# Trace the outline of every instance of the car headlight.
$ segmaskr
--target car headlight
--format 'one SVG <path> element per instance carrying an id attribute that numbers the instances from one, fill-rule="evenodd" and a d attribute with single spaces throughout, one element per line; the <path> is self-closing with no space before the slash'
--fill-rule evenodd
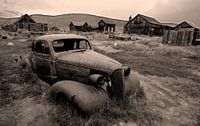
<path id="1" fill-rule="evenodd" d="M 129 75 L 131 71 L 132 70 L 128 67 L 123 67 L 124 71 L 124 76 L 129 76 Z"/>
<path id="2" fill-rule="evenodd" d="M 105 79 L 103 75 L 97 74 L 93 74 L 89 76 L 89 83 L 91 83 L 93 85 L 100 85 L 100 86 L 104 84 L 106 80 Z"/>

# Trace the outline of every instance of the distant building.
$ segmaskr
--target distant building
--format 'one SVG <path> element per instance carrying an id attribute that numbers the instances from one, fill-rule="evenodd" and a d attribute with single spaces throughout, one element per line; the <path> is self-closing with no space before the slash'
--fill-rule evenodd
<path id="1" fill-rule="evenodd" d="M 163 41 L 164 43 L 168 43 L 178 45 L 191 45 L 196 43 L 197 39 L 200 39 L 200 27 L 193 23 L 186 21 L 183 22 L 179 24 L 175 27 L 173 28 L 175 29 L 165 30 L 164 32 Z"/>
<path id="2" fill-rule="evenodd" d="M 179 24 L 175 27 L 175 30 L 186 29 L 191 28 L 195 30 L 193 31 L 199 31 L 200 30 L 199 26 L 198 26 L 195 24 L 191 22 L 185 21 Z"/>
<path id="3" fill-rule="evenodd" d="M 12 31 L 16 32 L 17 30 L 21 29 L 25 29 L 25 30 L 38 32 L 39 31 L 48 31 L 48 24 L 40 23 L 38 23 L 31 18 L 32 17 L 27 14 L 26 14 L 24 15 L 23 15 L 19 18 L 15 20 L 13 20 L 13 22 L 9 24 L 4 24 L 1 26 L 3 30 Z"/>
<path id="4" fill-rule="evenodd" d="M 125 24 L 124 29 L 124 33 L 128 33 L 129 34 L 134 33 L 138 34 L 151 35 L 163 35 L 163 27 L 161 23 L 155 19 L 154 18 L 139 14 L 137 15 L 133 18 L 134 19 L 129 20 L 127 24 Z"/>
<path id="5" fill-rule="evenodd" d="M 76 22 L 74 21 L 70 23 L 69 28 L 70 26 L 70 31 L 76 31 L 89 32 L 91 31 L 91 26 L 89 26 L 87 22 Z"/>
<path id="6" fill-rule="evenodd" d="M 71 22 L 69 26 L 70 30 L 70 31 L 74 31 L 89 32 L 93 31 L 102 32 L 115 32 L 115 24 L 111 23 L 113 22 L 101 20 L 97 23 L 99 24 L 95 23 L 97 24 L 92 23 L 94 24 L 90 24 L 86 22 L 77 22 L 75 21 Z"/>
<path id="7" fill-rule="evenodd" d="M 99 32 L 115 32 L 115 27 L 116 25 L 109 21 L 101 20 L 98 22 L 99 27 L 98 25 L 98 28 Z"/>

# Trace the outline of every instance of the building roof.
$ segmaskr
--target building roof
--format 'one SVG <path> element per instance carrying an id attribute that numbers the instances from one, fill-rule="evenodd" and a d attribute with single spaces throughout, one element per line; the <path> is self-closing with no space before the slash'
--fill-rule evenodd
<path id="1" fill-rule="evenodd" d="M 21 17 L 12 18 L 8 18 L 10 19 L 6 21 L 7 22 L 3 24 L 13 24 L 23 19 L 24 19 L 25 16 L 29 16 L 29 17 L 32 21 L 36 23 L 36 22 L 40 22 L 35 19 L 33 19 L 31 15 L 25 14 L 26 15 L 22 15 Z M 44 24 L 45 24 L 45 23 L 41 23 Z M 46 24 L 47 24 L 48 23 L 46 23 Z"/>
<path id="2" fill-rule="evenodd" d="M 200 30 L 200 26 L 197 25 L 192 22 L 188 21 L 183 21 L 183 22 L 177 25 L 176 27 L 177 27 L 183 24 L 184 23 L 185 23 L 192 27 Z"/>
<path id="3" fill-rule="evenodd" d="M 152 24 L 161 25 L 162 25 L 160 22 L 155 19 L 151 17 L 146 16 L 141 14 L 136 15 L 133 19 L 132 19 L 128 21 L 129 22 L 125 24 L 125 28 L 127 25 L 128 24 L 132 21 L 136 19 L 138 16 L 142 18 L 148 22 Z"/>
<path id="4" fill-rule="evenodd" d="M 101 20 L 98 22 L 102 22 L 102 21 L 106 23 L 107 24 L 109 24 L 116 25 L 112 22 L 114 21 L 103 19 L 105 20 Z"/>
<path id="5" fill-rule="evenodd" d="M 26 17 L 30 19 L 32 22 L 37 23 L 31 18 L 32 17 L 27 14 L 24 14 L 26 15 L 22 15 L 17 21 L 13 22 L 16 23 L 20 21 L 25 19 Z"/>
<path id="6" fill-rule="evenodd" d="M 158 21 L 154 18 L 147 16 L 139 14 L 135 17 L 139 16 L 143 18 L 148 22 L 154 24 L 159 24 L 160 26 L 160 22 Z"/>
<path id="7" fill-rule="evenodd" d="M 177 24 L 173 23 L 160 23 L 164 26 L 172 27 L 173 28 L 177 26 Z"/>
<path id="8" fill-rule="evenodd" d="M 76 26 L 82 26 L 86 23 L 88 22 L 84 22 L 72 21 L 71 23 Z"/>
<path id="9" fill-rule="evenodd" d="M 65 39 L 86 39 L 87 41 L 87 38 L 86 37 L 74 34 L 52 34 L 48 35 L 44 35 L 36 38 L 36 40 L 45 40 L 49 42 L 51 42 L 56 40 Z"/>

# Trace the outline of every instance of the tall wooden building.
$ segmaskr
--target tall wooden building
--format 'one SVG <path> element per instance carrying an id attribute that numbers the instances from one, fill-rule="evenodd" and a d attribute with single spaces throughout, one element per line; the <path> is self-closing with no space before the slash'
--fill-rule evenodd
<path id="1" fill-rule="evenodd" d="M 124 29 L 124 33 L 128 33 L 129 34 L 134 33 L 138 34 L 151 35 L 163 35 L 163 27 L 161 23 L 155 19 L 154 18 L 139 14 L 137 15 L 133 18 L 134 19 L 129 20 L 127 24 L 125 24 Z"/>

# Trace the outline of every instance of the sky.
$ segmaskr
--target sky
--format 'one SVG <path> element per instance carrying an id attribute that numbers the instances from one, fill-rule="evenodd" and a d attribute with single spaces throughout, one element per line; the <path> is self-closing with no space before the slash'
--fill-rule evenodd
<path id="1" fill-rule="evenodd" d="M 55 15 L 71 13 L 87 13 L 102 16 L 125 20 L 129 20 L 128 19 L 130 15 L 133 17 L 138 14 L 142 14 L 156 18 L 159 21 L 164 23 L 166 22 L 179 23 L 186 20 L 194 23 L 200 26 L 200 0 L 0 0 L 0 17 L 13 17 L 20 16 L 25 13 L 32 14 L 40 14 Z"/>

